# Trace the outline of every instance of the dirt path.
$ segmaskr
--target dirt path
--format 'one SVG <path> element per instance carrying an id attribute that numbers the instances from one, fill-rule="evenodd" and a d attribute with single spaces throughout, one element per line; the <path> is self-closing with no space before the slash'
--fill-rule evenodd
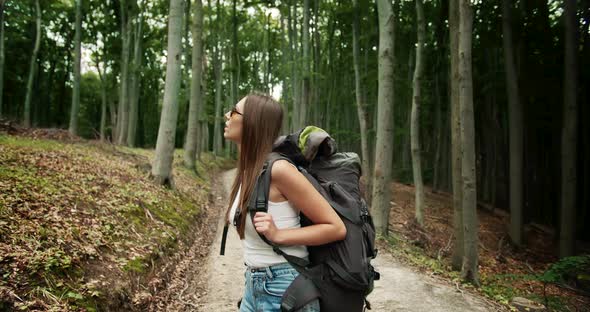
<path id="1" fill-rule="evenodd" d="M 381 280 L 376 282 L 374 291 L 368 298 L 372 306 L 372 311 L 494 311 L 498 309 L 484 300 L 448 284 L 412 270 L 392 257 L 381 248 L 381 252 L 373 262 L 376 268 L 381 274 Z M 241 245 L 236 233 L 230 229 L 227 241 L 225 256 L 220 256 L 219 251 L 223 226 L 223 214 L 219 212 L 215 239 L 210 246 L 208 258 L 203 264 L 204 268 L 199 274 L 179 274 L 186 277 L 183 295 L 178 299 L 176 294 L 174 301 L 164 311 L 237 311 L 236 303 L 241 296 L 244 284 L 244 268 L 242 257 Z M 217 203 L 227 203 L 227 199 L 232 180 L 235 174 L 235 169 L 223 173 L 218 184 L 219 189 L 223 184 L 223 192 L 217 191 L 215 195 L 216 209 L 226 209 Z M 189 260 L 185 266 L 189 271 L 191 265 Z"/>
<path id="2" fill-rule="evenodd" d="M 464 290 L 460 290 L 428 276 L 414 271 L 395 259 L 381 248 L 376 259 L 372 261 L 377 270 L 381 275 L 381 279 L 375 282 L 375 288 L 368 298 L 374 311 L 426 311 L 430 312 L 439 311 L 457 312 L 462 311 L 498 311 L 497 307 L 491 305 L 482 299 L 468 293 Z"/>
<path id="3" fill-rule="evenodd" d="M 235 174 L 235 169 L 223 173 L 214 179 L 211 187 L 210 204 L 203 207 L 205 212 L 197 225 L 191 245 L 186 248 L 181 247 L 179 253 L 168 264 L 175 267 L 163 278 L 169 280 L 164 289 L 158 292 L 151 298 L 149 308 L 141 311 L 155 312 L 224 311 L 237 311 L 234 307 L 241 295 L 244 282 L 243 277 L 243 268 L 241 264 L 241 246 L 235 231 L 230 233 L 225 257 L 219 256 L 219 251 L 222 227 L 221 218 L 226 207 L 230 186 Z"/>
<path id="4" fill-rule="evenodd" d="M 244 267 L 242 255 L 242 247 L 235 229 L 229 229 L 226 244 L 225 255 L 221 257 L 220 252 L 221 239 L 223 228 L 223 219 L 224 213 L 221 212 L 218 223 L 217 234 L 209 252 L 209 257 L 207 265 L 207 291 L 203 299 L 199 304 L 199 311 L 214 311 L 218 312 L 233 311 L 237 311 L 237 302 L 242 296 L 244 285 Z M 232 181 L 235 176 L 236 170 L 234 169 L 223 173 L 221 178 L 224 186 L 224 194 L 222 202 L 227 204 Z"/>

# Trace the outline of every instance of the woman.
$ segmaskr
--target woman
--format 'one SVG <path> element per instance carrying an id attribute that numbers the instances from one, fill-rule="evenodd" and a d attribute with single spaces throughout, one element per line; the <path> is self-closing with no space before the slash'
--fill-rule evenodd
<path id="1" fill-rule="evenodd" d="M 224 131 L 225 139 L 235 142 L 239 152 L 237 174 L 230 195 L 230 202 L 226 215 L 227 222 L 234 224 L 241 239 L 244 251 L 244 259 L 246 266 L 246 286 L 239 311 L 280 311 L 281 296 L 299 273 L 282 257 L 275 253 L 270 246 L 259 237 L 258 233 L 262 234 L 270 241 L 286 247 L 281 248 L 285 253 L 304 258 L 308 256 L 306 245 L 320 245 L 343 239 L 346 235 L 346 227 L 329 204 L 294 166 L 286 160 L 277 160 L 272 167 L 268 207 L 268 213 L 257 212 L 252 222 L 247 212 L 247 203 L 266 158 L 271 151 L 273 142 L 278 138 L 283 116 L 282 107 L 269 96 L 257 93 L 248 95 L 238 102 L 232 110 L 225 114 L 226 124 Z M 312 221 L 313 225 L 301 228 L 299 218 L 299 212 L 303 213 Z M 319 311 L 319 302 L 314 300 L 299 311 Z"/>

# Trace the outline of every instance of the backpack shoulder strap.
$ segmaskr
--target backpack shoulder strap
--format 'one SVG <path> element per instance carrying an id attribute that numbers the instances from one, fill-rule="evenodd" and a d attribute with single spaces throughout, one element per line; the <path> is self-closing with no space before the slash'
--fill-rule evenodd
<path id="1" fill-rule="evenodd" d="M 271 152 L 268 156 L 259 175 L 252 195 L 248 205 L 248 211 L 253 222 L 254 215 L 258 212 L 268 212 L 268 196 L 270 188 L 271 174 L 272 166 L 276 160 L 285 159 L 295 165 L 290 159 L 285 156 L 275 152 Z M 223 229 L 220 253 L 220 255 L 224 255 L 228 228 L 228 222 L 226 221 Z M 273 250 L 277 253 L 282 255 L 283 252 L 279 249 L 277 245 L 271 242 L 263 235 L 259 234 L 262 240 L 273 247 Z"/>
<path id="2" fill-rule="evenodd" d="M 278 153 L 272 152 L 268 157 L 259 176 L 248 206 L 248 212 L 252 221 L 252 223 L 256 212 L 268 212 L 268 205 L 271 177 L 271 172 L 273 164 L 278 160 L 283 159 L 287 160 L 299 169 L 299 167 L 294 164 L 292 160 Z M 280 246 L 270 241 L 262 234 L 258 233 L 259 237 L 265 242 L 272 247 L 274 252 L 282 256 L 301 273 L 310 263 L 305 259 L 290 255 L 287 254 L 280 249 Z"/>
<path id="3" fill-rule="evenodd" d="M 224 255 L 225 251 L 225 248 L 228 231 L 228 224 L 230 224 L 226 221 L 224 225 L 224 227 L 222 235 L 221 247 L 220 251 L 220 255 Z"/>

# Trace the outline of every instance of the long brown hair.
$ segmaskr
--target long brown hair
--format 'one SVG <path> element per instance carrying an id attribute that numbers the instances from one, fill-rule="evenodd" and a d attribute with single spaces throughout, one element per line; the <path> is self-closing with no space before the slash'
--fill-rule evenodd
<path id="1" fill-rule="evenodd" d="M 244 239 L 244 232 L 247 213 L 247 206 L 251 195 L 255 186 L 257 178 L 268 155 L 272 149 L 272 145 L 277 138 L 281 128 L 283 116 L 283 111 L 281 105 L 269 95 L 257 92 L 247 95 L 244 106 L 241 145 L 238 158 L 237 174 L 231 190 L 229 204 L 226 213 L 226 222 L 240 186 L 241 184 L 241 189 L 238 207 L 241 211 L 240 218 L 237 225 L 237 230 L 241 239 Z"/>

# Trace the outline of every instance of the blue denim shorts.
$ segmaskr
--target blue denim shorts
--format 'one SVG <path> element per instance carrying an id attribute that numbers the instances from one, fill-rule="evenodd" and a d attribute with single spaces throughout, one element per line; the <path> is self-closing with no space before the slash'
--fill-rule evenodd
<path id="1" fill-rule="evenodd" d="M 245 289 L 239 312 L 280 312 L 281 300 L 283 294 L 288 287 L 299 274 L 289 263 L 284 263 L 268 267 L 260 268 L 247 267 L 245 274 Z M 300 312 L 316 312 L 320 311 L 319 299 L 316 299 L 297 311 Z"/>

